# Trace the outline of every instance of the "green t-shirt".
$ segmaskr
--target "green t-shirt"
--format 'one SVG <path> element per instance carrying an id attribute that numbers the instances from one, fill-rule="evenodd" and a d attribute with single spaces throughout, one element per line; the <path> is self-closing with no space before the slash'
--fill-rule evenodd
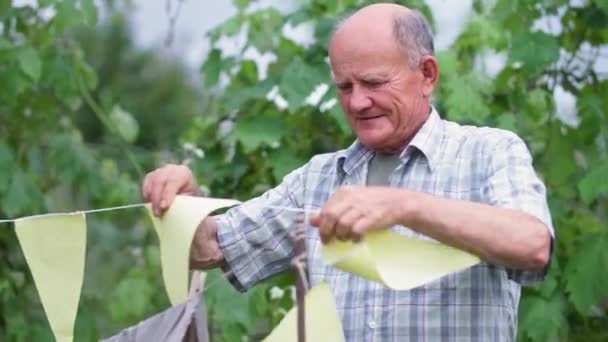
<path id="1" fill-rule="evenodd" d="M 390 186 L 389 177 L 399 165 L 401 161 L 399 155 L 400 154 L 384 154 L 376 153 L 374 157 L 369 161 L 367 177 L 366 184 L 369 186 Z"/>

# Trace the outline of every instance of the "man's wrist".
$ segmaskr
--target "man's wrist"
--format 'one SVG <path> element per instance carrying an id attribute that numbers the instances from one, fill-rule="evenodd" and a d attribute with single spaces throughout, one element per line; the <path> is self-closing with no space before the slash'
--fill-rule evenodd
<path id="1" fill-rule="evenodd" d="M 214 217 L 206 217 L 197 228 L 192 244 L 190 258 L 191 268 L 200 269 L 207 269 L 225 266 L 225 259 L 220 247 L 217 235 L 217 224 L 213 218 Z"/>
<path id="2" fill-rule="evenodd" d="M 399 190 L 399 199 L 394 202 L 398 203 L 399 212 L 398 217 L 399 223 L 405 226 L 411 226 L 420 220 L 421 209 L 420 209 L 424 201 L 425 201 L 424 194 L 418 192 L 406 190 Z"/>

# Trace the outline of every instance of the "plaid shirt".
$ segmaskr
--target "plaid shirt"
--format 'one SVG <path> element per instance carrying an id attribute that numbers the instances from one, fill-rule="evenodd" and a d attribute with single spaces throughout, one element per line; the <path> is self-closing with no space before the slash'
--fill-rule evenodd
<path id="1" fill-rule="evenodd" d="M 333 267 L 324 262 L 322 256 L 323 248 L 316 229 L 309 227 L 307 234 L 308 263 L 311 283 L 328 282 L 332 288 L 347 341 L 515 341 L 520 286 L 542 280 L 546 272 L 521 271 L 485 263 L 443 277 L 435 282 L 407 291 L 397 291 Z M 441 119 L 434 108 L 429 118 L 400 156 L 402 163 L 390 176 L 390 185 L 454 199 L 478 202 L 498 207 L 519 209 L 540 219 L 554 235 L 546 199 L 545 187 L 534 172 L 531 156 L 524 142 L 513 133 L 499 129 L 464 126 Z M 345 185 L 365 185 L 368 163 L 374 154 L 357 141 L 347 149 L 313 157 L 307 164 L 287 175 L 279 186 L 217 217 L 218 223 L 218 238 L 229 268 L 234 272 L 237 286 L 246 289 L 275 274 L 288 270 L 295 249 L 291 233 L 295 214 L 275 207 L 290 207 L 319 209 L 338 188 Z M 393 230 L 423 239 L 430 239 L 402 226 L 393 226 Z"/>

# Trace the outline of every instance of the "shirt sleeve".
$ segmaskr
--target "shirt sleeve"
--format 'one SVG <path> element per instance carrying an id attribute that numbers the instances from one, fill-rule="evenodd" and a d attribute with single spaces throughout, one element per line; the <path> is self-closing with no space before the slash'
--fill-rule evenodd
<path id="1" fill-rule="evenodd" d="M 534 171 L 531 155 L 523 140 L 514 134 L 510 133 L 507 139 L 502 139 L 491 152 L 488 168 L 488 177 L 484 185 L 483 191 L 488 203 L 493 206 L 520 210 L 537 218 L 543 223 L 549 231 L 552 239 L 551 244 L 551 255 L 553 251 L 553 240 L 555 236 L 550 213 L 547 202 L 545 186 Z M 550 261 L 545 268 L 539 271 L 515 269 L 507 269 L 508 278 L 522 285 L 527 286 L 543 280 L 549 268 Z"/>
<path id="2" fill-rule="evenodd" d="M 296 219 L 297 212 L 289 209 L 299 208 L 302 185 L 301 174 L 305 168 L 300 168 L 285 177 L 281 184 L 259 196 L 229 210 L 224 214 L 216 216 L 218 228 L 218 240 L 226 262 L 224 269 L 232 283 L 238 290 L 244 291 L 254 286 L 261 281 L 288 269 L 294 253 L 293 226 Z"/>

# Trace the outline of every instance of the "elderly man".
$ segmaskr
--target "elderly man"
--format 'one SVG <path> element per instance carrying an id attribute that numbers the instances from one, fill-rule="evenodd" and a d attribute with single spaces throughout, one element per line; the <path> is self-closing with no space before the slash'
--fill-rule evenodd
<path id="1" fill-rule="evenodd" d="M 524 142 L 513 133 L 498 129 L 463 126 L 442 119 L 429 101 L 440 74 L 428 25 L 420 13 L 392 4 L 377 4 L 363 8 L 347 19 L 337 28 L 330 45 L 329 54 L 341 105 L 358 139 L 347 149 L 314 157 L 307 164 L 291 173 L 275 188 L 221 215 L 208 218 L 200 224 L 193 243 L 191 255 L 193 265 L 201 268 L 222 267 L 231 270 L 236 286 L 247 289 L 270 276 L 288 269 L 294 246 L 290 231 L 293 217 L 287 207 L 319 209 L 311 219 L 307 235 L 309 272 L 312 284 L 325 281 L 331 284 L 347 341 L 511 341 L 515 340 L 520 287 L 541 280 L 546 273 L 552 250 L 553 230 L 543 185 L 533 170 L 531 157 Z M 407 234 L 433 239 L 478 255 L 484 262 L 409 291 L 396 291 L 325 264 L 322 259 L 322 244 L 334 239 L 359 240 L 368 230 L 388 228 Z M 196 183 L 190 171 L 182 166 L 168 165 L 149 174 L 143 182 L 144 197 L 152 202 L 157 214 L 161 214 L 179 193 L 194 194 Z"/>

